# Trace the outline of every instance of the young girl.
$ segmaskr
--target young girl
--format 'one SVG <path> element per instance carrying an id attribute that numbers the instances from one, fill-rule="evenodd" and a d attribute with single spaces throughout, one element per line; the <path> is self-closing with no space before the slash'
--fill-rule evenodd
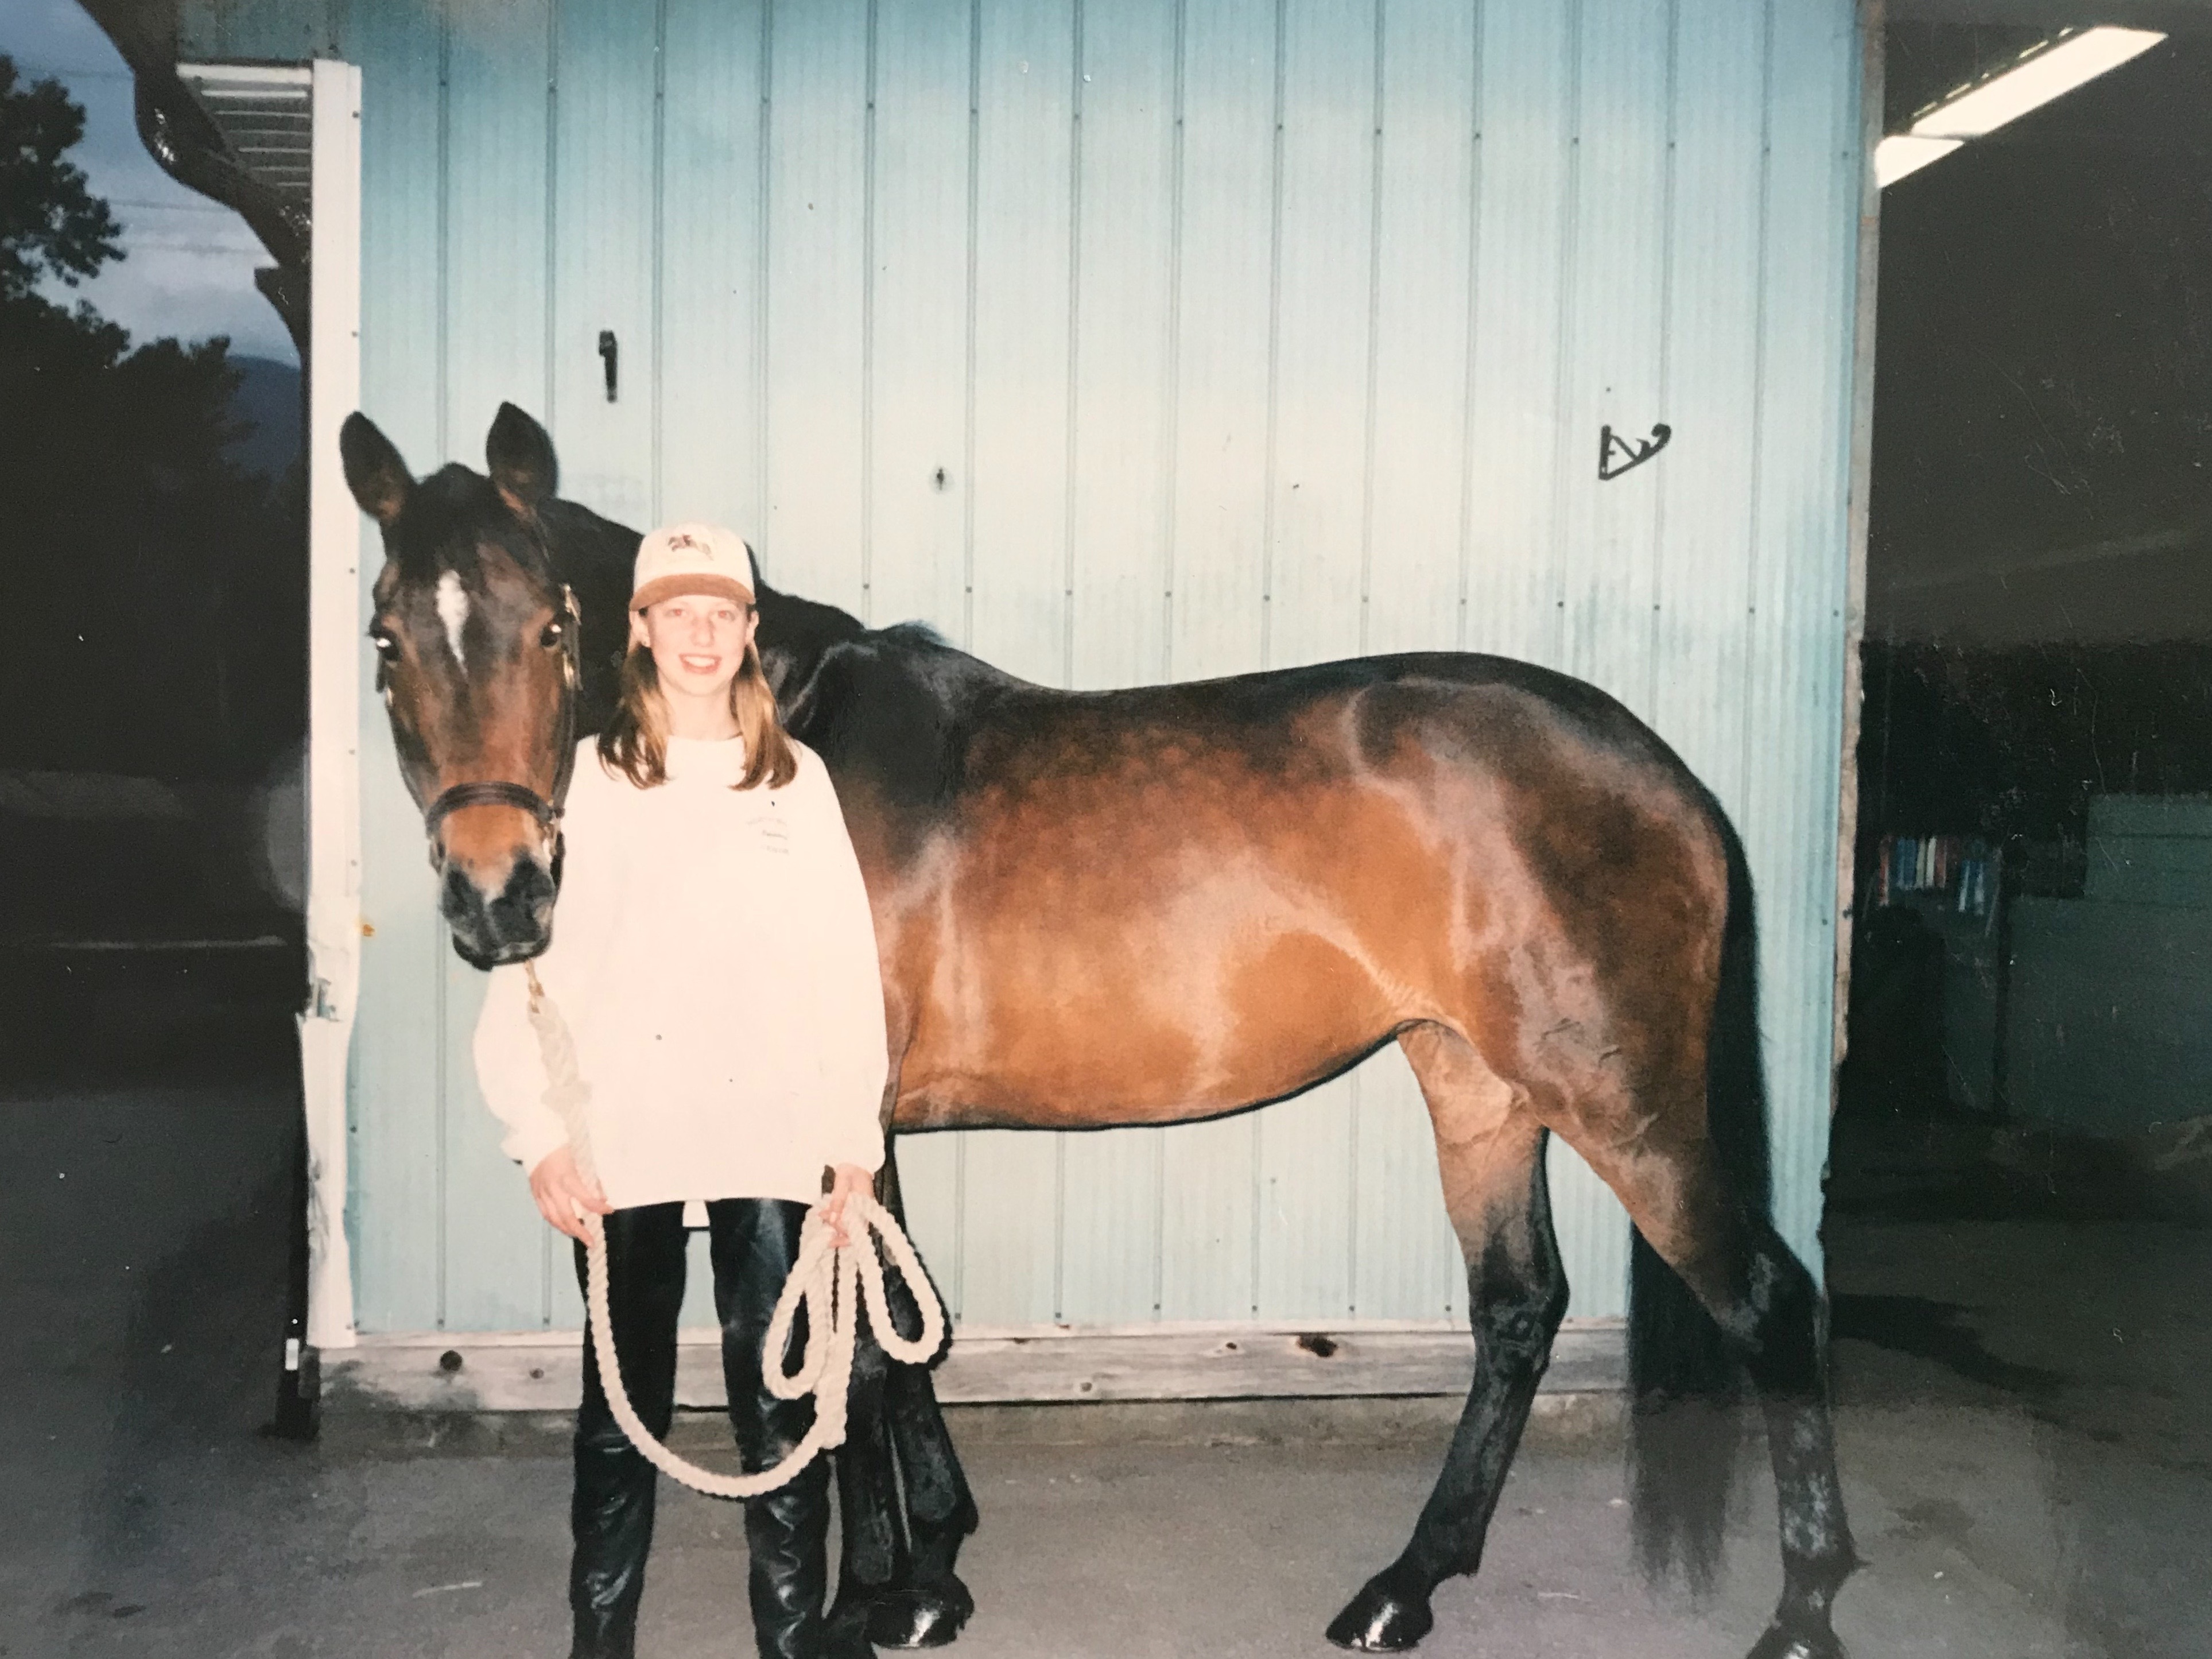
<path id="1" fill-rule="evenodd" d="M 748 550 L 730 531 L 695 523 L 648 534 L 638 553 L 618 714 L 577 764 L 564 817 L 565 877 L 552 945 L 536 965 L 574 1036 L 598 1187 L 582 1180 L 547 1089 L 520 965 L 494 969 L 475 1041 L 481 1087 L 547 1221 L 581 1241 L 581 1209 L 605 1218 L 615 1349 L 630 1397 L 652 1432 L 665 1438 L 672 1411 L 677 1321 L 685 1287 L 686 1205 L 704 1202 L 732 1421 L 747 1471 L 772 1465 L 805 1435 L 811 1403 L 777 1401 L 763 1383 L 763 1343 L 775 1300 L 796 1258 L 801 1219 L 831 1171 L 830 1225 L 881 1163 L 887 1039 L 867 895 L 830 778 L 819 758 L 784 732 L 753 642 L 757 623 Z M 613 1421 L 587 1340 L 583 1398 L 575 1431 L 570 1589 L 575 1659 L 631 1656 L 653 1517 L 655 1474 Z M 814 1659 L 823 1653 L 829 1466 L 819 1457 L 793 1481 L 744 1507 L 757 1650 L 772 1659 Z"/>

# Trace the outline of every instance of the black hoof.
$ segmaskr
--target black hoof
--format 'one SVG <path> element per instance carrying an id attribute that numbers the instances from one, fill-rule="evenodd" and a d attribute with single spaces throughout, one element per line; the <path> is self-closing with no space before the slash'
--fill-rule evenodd
<path id="1" fill-rule="evenodd" d="M 948 1584 L 929 1589 L 895 1590 L 878 1593 L 869 1608 L 866 1626 L 868 1638 L 876 1647 L 907 1650 L 941 1647 L 955 1642 L 973 1610 L 972 1598 L 957 1578 Z"/>
<path id="2" fill-rule="evenodd" d="M 834 1612 L 826 1621 L 821 1650 L 824 1659 L 875 1659 L 875 1651 L 869 1637 L 865 1613 L 859 1608 L 848 1608 L 841 1613 Z"/>
<path id="3" fill-rule="evenodd" d="M 1413 1649 L 1434 1626 L 1429 1598 L 1390 1585 L 1385 1574 L 1370 1580 L 1329 1625 L 1326 1633 L 1328 1640 L 1340 1648 L 1365 1652 L 1398 1652 Z"/>
<path id="4" fill-rule="evenodd" d="M 1751 1650 L 1747 1659 L 1845 1659 L 1844 1648 L 1832 1632 L 1825 1630 L 1815 1632 L 1793 1631 L 1778 1623 L 1769 1627 Z"/>

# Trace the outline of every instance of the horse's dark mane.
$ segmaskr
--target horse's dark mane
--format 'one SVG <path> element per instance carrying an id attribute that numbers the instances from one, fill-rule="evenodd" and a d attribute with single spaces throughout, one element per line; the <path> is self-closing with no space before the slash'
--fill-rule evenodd
<path id="1" fill-rule="evenodd" d="M 921 836 L 949 810 L 963 784 L 968 749 L 981 708 L 1019 683 L 948 642 L 935 629 L 916 621 L 871 630 L 836 608 L 775 594 L 763 585 L 763 640 L 778 658 L 784 674 L 777 689 L 792 734 L 821 756 L 842 788 L 850 784 L 866 789 L 876 802 L 875 817 L 896 843 Z"/>
<path id="2" fill-rule="evenodd" d="M 447 569 L 472 579 L 479 568 L 479 536 L 491 531 L 542 578 L 572 585 L 581 601 L 599 600 L 619 612 L 630 576 L 638 535 L 573 502 L 551 499 L 538 507 L 550 565 L 540 565 L 535 540 L 520 532 L 511 511 L 490 478 L 461 464 L 450 463 L 416 483 L 408 500 L 403 534 L 386 542 L 401 578 L 410 583 L 433 582 Z"/>
<path id="3" fill-rule="evenodd" d="M 640 534 L 575 502 L 556 498 L 539 502 L 537 511 L 556 580 L 568 585 L 577 599 L 583 623 L 581 695 L 579 711 L 579 735 L 596 736 L 614 708 L 619 667 L 628 644 L 627 602 Z"/>
<path id="4" fill-rule="evenodd" d="M 968 655 L 960 652 L 933 625 L 917 620 L 892 624 L 874 632 L 887 642 L 912 647 L 923 652 L 933 651 Z"/>
<path id="5" fill-rule="evenodd" d="M 589 582 L 609 588 L 626 587 L 630 580 L 640 537 L 637 532 L 604 518 L 586 507 L 567 500 L 556 499 L 543 502 L 538 509 L 547 532 L 547 541 L 564 579 L 575 585 Z"/>

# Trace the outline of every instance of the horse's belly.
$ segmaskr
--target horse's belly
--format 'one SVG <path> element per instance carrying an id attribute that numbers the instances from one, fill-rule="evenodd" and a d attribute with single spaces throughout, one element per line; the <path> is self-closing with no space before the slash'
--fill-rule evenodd
<path id="1" fill-rule="evenodd" d="M 1409 919 L 1435 915 L 1454 884 L 1444 848 L 1416 800 L 1403 792 L 1351 784 L 1346 775 L 1258 776 L 1231 762 L 1175 763 L 1148 750 L 1141 777 L 1107 772 L 981 808 L 932 884 L 901 917 L 890 951 L 912 1019 L 901 1075 L 900 1122 L 1062 1126 L 1147 1123 L 1212 1115 L 1291 1093 L 1340 1069 L 1406 1021 L 1432 1016 L 1431 989 L 1452 975 L 1447 931 L 1409 926 Z"/>
<path id="2" fill-rule="evenodd" d="M 899 1121 L 917 1125 L 1058 1126 L 1153 1123 L 1214 1115 L 1292 1092 L 1335 1072 L 1387 1035 L 1395 1020 L 1381 989 L 1352 957 L 1314 934 L 1288 933 L 1237 950 L 1186 949 L 1091 958 L 1078 951 L 1009 951 L 980 963 L 923 1010 L 902 1069 Z"/>

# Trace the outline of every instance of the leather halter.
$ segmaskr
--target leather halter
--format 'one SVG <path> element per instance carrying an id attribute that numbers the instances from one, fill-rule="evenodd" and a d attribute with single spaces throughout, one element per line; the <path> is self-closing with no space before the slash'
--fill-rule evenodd
<path id="1" fill-rule="evenodd" d="M 423 821 L 432 867 L 442 868 L 444 854 L 439 835 L 445 819 L 456 811 L 474 806 L 497 805 L 518 808 L 530 813 L 539 824 L 550 856 L 559 860 L 559 824 L 574 766 L 582 631 L 580 611 L 571 586 L 562 587 L 562 692 L 556 725 L 556 757 L 555 779 L 550 796 L 542 796 L 524 784 L 501 779 L 461 781 L 444 790 L 424 809 Z"/>

